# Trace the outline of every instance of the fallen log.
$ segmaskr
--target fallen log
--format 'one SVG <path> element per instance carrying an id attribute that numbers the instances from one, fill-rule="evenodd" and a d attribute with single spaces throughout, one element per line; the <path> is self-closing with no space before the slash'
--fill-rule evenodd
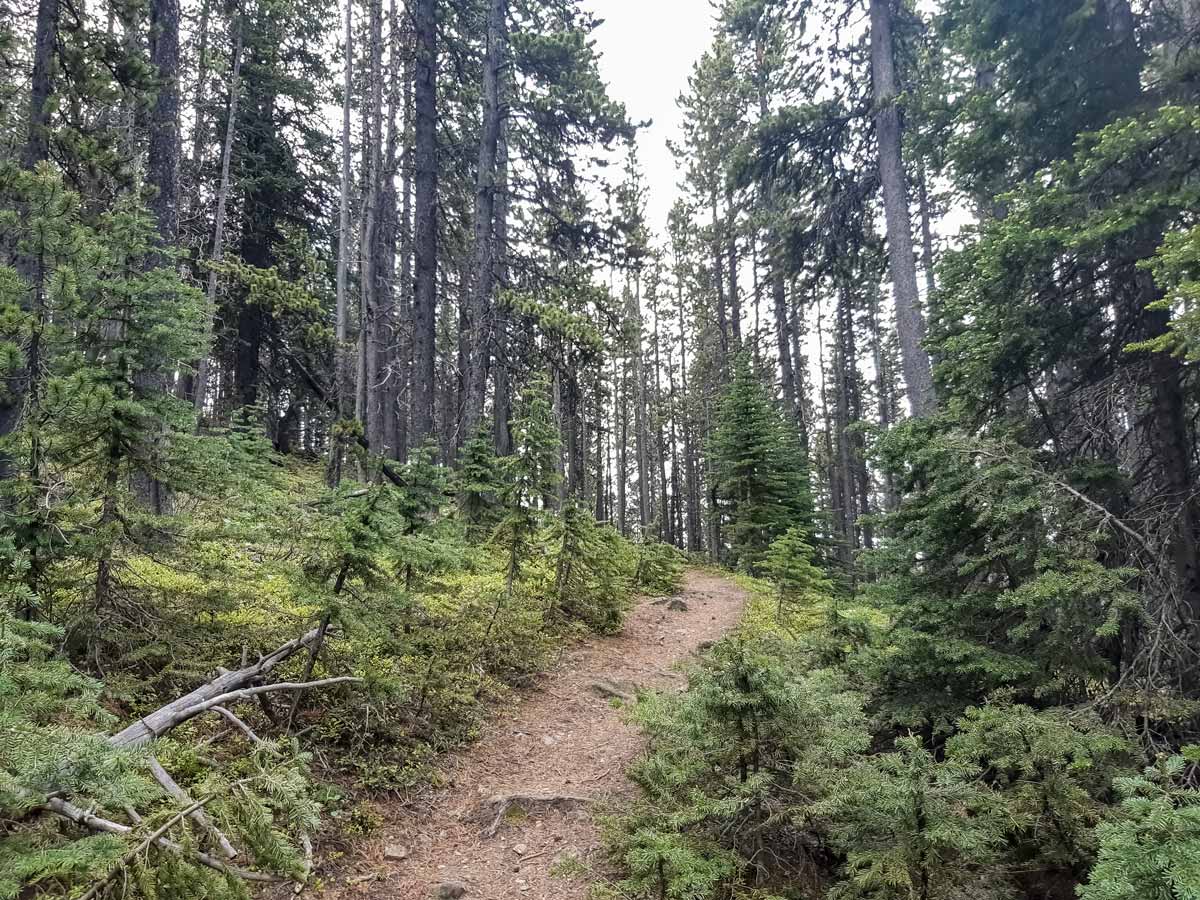
<path id="1" fill-rule="evenodd" d="M 316 628 L 262 657 L 256 662 L 234 671 L 219 669 L 216 678 L 150 713 L 109 738 L 107 742 L 113 748 L 125 750 L 142 746 L 192 718 L 209 711 L 230 715 L 221 705 L 234 701 L 260 697 L 272 691 L 298 691 L 332 684 L 362 681 L 357 678 L 332 678 L 302 683 L 290 682 L 262 685 L 253 684 L 298 652 L 311 646 L 323 636 L 323 629 Z M 228 860 L 239 855 L 226 836 L 203 814 L 204 802 L 194 802 L 154 757 L 148 763 L 152 775 L 168 795 L 180 803 L 183 810 L 171 823 L 189 818 L 206 831 Z M 93 831 L 125 836 L 134 832 L 133 827 L 102 817 L 51 792 L 51 796 L 36 802 L 36 806 Z M 182 854 L 214 870 L 249 881 L 276 882 L 287 880 L 278 876 L 244 869 L 204 852 L 187 848 L 165 836 L 166 828 L 152 834 L 145 843 Z M 138 822 L 136 811 L 128 810 L 132 820 Z"/>
<path id="2" fill-rule="evenodd" d="M 301 650 L 307 648 L 320 638 L 321 629 L 315 628 L 307 633 L 283 645 L 257 662 L 234 671 L 223 672 L 209 682 L 141 718 L 110 738 L 108 744 L 119 749 L 135 748 L 146 744 L 208 708 L 207 704 L 215 698 L 225 696 L 236 692 L 264 676 Z"/>
<path id="3" fill-rule="evenodd" d="M 151 757 L 148 762 L 151 774 L 164 790 L 182 806 L 189 807 L 187 817 L 191 819 L 209 835 L 229 860 L 235 859 L 239 854 L 224 833 L 215 826 L 204 813 L 202 804 L 195 803 L 192 799 L 165 769 L 156 758 Z"/>

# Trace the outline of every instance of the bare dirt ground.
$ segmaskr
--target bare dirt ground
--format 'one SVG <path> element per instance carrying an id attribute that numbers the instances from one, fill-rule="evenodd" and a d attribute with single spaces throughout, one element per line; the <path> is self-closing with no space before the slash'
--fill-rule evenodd
<path id="1" fill-rule="evenodd" d="M 621 635 L 585 641 L 566 653 L 558 667 L 518 696 L 515 706 L 496 718 L 475 745 L 448 758 L 443 768 L 447 786 L 420 803 L 389 811 L 387 826 L 349 862 L 320 896 L 340 900 L 363 897 L 382 900 L 465 897 L 469 900 L 580 900 L 587 896 L 589 877 L 565 874 L 566 861 L 579 862 L 589 870 L 602 864 L 597 831 L 590 814 L 632 789 L 623 772 L 644 747 L 642 737 L 605 693 L 631 693 L 635 686 L 657 689 L 683 688 L 685 678 L 673 667 L 736 626 L 747 597 L 730 579 L 693 569 L 678 596 L 688 608 L 647 598 L 632 612 Z M 489 799 L 534 794 L 544 799 L 517 801 L 506 810 Z"/>

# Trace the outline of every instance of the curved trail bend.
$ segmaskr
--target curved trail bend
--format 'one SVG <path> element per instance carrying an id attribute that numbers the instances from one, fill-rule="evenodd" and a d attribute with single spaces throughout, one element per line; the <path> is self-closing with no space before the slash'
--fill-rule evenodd
<path id="1" fill-rule="evenodd" d="M 619 635 L 589 639 L 568 651 L 561 663 L 492 722 L 476 744 L 448 758 L 443 768 L 448 787 L 399 812 L 326 890 L 324 897 L 420 900 L 456 893 L 450 882 L 466 887 L 465 900 L 585 900 L 589 879 L 550 873 L 556 862 L 574 858 L 591 867 L 599 864 L 599 839 L 586 803 L 521 803 L 499 817 L 487 801 L 496 796 L 586 797 L 602 803 L 633 789 L 622 773 L 644 747 L 641 735 L 603 693 L 611 687 L 626 693 L 634 685 L 653 689 L 683 688 L 684 678 L 672 667 L 733 628 L 739 619 L 747 596 L 733 581 L 705 571 L 689 570 L 680 594 L 688 609 L 671 609 L 663 601 L 641 600 Z"/>

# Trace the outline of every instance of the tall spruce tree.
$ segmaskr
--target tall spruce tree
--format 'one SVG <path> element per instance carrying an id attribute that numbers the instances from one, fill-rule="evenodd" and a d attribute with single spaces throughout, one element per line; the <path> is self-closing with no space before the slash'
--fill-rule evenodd
<path id="1" fill-rule="evenodd" d="M 767 394 L 758 376 L 751 369 L 750 354 L 745 350 L 734 359 L 732 379 L 721 400 L 717 423 L 710 444 L 716 495 L 729 543 L 727 557 L 731 565 L 757 572 L 769 545 L 792 527 L 811 528 L 813 511 L 807 478 L 807 466 L 791 427 Z"/>

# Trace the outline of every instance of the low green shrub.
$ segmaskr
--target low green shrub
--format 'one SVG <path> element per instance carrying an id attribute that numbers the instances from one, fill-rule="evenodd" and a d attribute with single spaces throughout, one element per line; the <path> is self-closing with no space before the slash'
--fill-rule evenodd
<path id="1" fill-rule="evenodd" d="M 682 585 L 683 574 L 686 564 L 686 556 L 682 551 L 672 545 L 659 541 L 649 540 L 636 545 L 637 559 L 634 581 L 636 589 L 646 594 L 655 595 L 667 595 L 676 593 Z"/>
<path id="2" fill-rule="evenodd" d="M 876 713 L 869 680 L 856 666 L 861 643 L 870 641 L 885 653 L 887 629 L 876 612 L 837 599 L 794 536 L 778 540 L 766 557 L 786 589 L 741 577 L 751 596 L 739 630 L 709 650 L 683 693 L 641 696 L 631 715 L 647 734 L 650 750 L 629 769 L 640 798 L 604 821 L 606 845 L 624 875 L 611 886 L 614 896 L 719 900 L 770 896 L 838 900 L 1050 900 L 1125 900 L 1200 896 L 1195 850 L 1200 836 L 1195 775 L 1200 751 L 1191 750 L 1138 774 L 1136 749 L 1092 710 L 1061 707 L 1035 708 L 1002 691 L 967 709 L 947 730 L 897 731 Z"/>

